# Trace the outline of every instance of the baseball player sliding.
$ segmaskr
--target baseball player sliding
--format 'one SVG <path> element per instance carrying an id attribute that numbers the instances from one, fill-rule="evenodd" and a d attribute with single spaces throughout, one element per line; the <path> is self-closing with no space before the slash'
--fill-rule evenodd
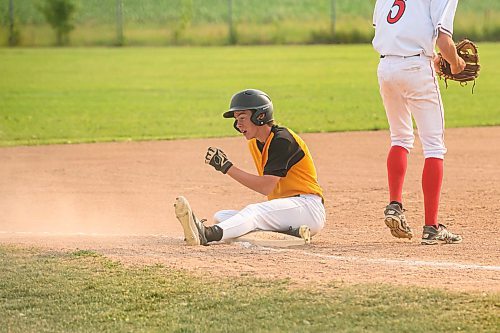
<path id="1" fill-rule="evenodd" d="M 439 60 L 435 51 L 436 44 L 446 61 L 450 62 L 452 74 L 460 73 L 465 67 L 465 61 L 458 56 L 452 39 L 453 22 L 458 0 L 421 0 L 417 1 L 395 0 L 376 0 L 373 21 L 375 32 L 373 46 L 380 55 L 380 62 L 378 68 L 378 77 L 381 95 L 390 127 L 391 147 L 387 159 L 387 166 L 390 200 L 384 212 L 386 225 L 390 228 L 392 235 L 399 238 L 412 238 L 413 234 L 405 218 L 402 202 L 402 191 L 407 165 L 407 156 L 413 147 L 414 139 L 412 116 L 415 120 L 422 145 L 425 159 L 422 176 L 422 188 L 424 196 L 425 222 L 421 243 L 427 245 L 437 244 L 438 242 L 461 243 L 461 236 L 452 233 L 437 220 L 439 203 L 443 174 L 443 161 L 446 150 L 444 142 L 444 110 L 435 70 Z"/>
<path id="2" fill-rule="evenodd" d="M 183 228 L 186 244 L 191 245 L 206 245 L 211 242 L 230 240 L 256 230 L 262 230 L 282 232 L 298 237 L 302 237 L 306 242 L 310 242 L 310 236 L 319 232 L 324 226 L 326 217 L 322 189 L 318 183 L 316 169 L 307 146 L 301 138 L 291 130 L 274 124 L 272 100 L 265 92 L 249 89 L 237 93 L 232 97 L 229 110 L 222 115 L 226 118 L 235 118 L 233 127 L 248 140 L 248 146 L 256 166 L 258 174 L 251 174 L 239 168 L 232 163 L 220 148 L 210 147 L 206 153 L 205 162 L 224 174 L 228 175 L 241 184 L 268 197 L 268 201 L 248 205 L 241 210 L 225 210 L 215 213 L 213 226 L 205 226 L 193 213 L 188 201 L 183 197 L 178 197 L 175 206 L 176 215 Z"/>

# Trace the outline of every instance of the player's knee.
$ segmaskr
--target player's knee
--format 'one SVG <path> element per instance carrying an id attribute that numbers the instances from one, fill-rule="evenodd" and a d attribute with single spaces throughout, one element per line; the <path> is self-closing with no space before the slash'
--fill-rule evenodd
<path id="1" fill-rule="evenodd" d="M 446 153 L 447 150 L 444 148 L 445 149 L 437 150 L 436 149 L 430 150 L 424 150 L 424 158 L 433 158 L 444 159 L 444 157 Z"/>
<path id="2" fill-rule="evenodd" d="M 437 145 L 435 144 L 430 145 L 428 144 L 423 144 L 423 150 L 425 159 L 426 158 L 435 158 L 444 159 L 444 155 L 445 155 L 447 151 L 446 147 L 442 144 Z"/>
<path id="3" fill-rule="evenodd" d="M 217 224 L 222 222 L 228 219 L 233 216 L 237 213 L 237 211 L 227 210 L 222 210 L 216 212 L 213 217 L 214 223 Z"/>
<path id="4" fill-rule="evenodd" d="M 445 154 L 446 154 L 447 150 L 444 144 L 444 141 L 442 135 L 436 135 L 432 137 L 428 137 L 422 140 L 422 145 L 425 159 L 426 158 L 438 158 L 443 159 Z"/>
<path id="5" fill-rule="evenodd" d="M 397 140 L 392 140 L 391 146 L 399 146 L 405 149 L 409 152 L 410 152 L 413 147 L 414 139 L 395 139 Z"/>
<path id="6" fill-rule="evenodd" d="M 221 215 L 220 212 L 216 212 L 213 217 L 213 220 L 215 224 L 217 224 L 223 221 L 224 220 Z"/>
<path id="7" fill-rule="evenodd" d="M 394 146 L 400 146 L 408 150 L 409 151 L 413 148 L 415 137 L 412 131 L 407 133 L 405 132 L 400 132 L 396 133 L 392 132 L 391 135 L 391 145 Z"/>

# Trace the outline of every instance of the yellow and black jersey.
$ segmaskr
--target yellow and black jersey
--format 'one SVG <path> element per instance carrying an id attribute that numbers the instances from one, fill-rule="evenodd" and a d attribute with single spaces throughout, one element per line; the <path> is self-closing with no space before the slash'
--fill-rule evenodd
<path id="1" fill-rule="evenodd" d="M 268 200 L 279 198 L 289 197 L 304 194 L 315 194 L 323 197 L 322 189 L 318 183 L 316 170 L 310 153 L 305 143 L 298 135 L 288 128 L 276 126 L 272 127 L 271 132 L 265 143 L 260 142 L 254 138 L 248 141 L 250 151 L 254 160 L 259 175 L 272 175 L 281 177 L 272 193 L 268 195 Z"/>

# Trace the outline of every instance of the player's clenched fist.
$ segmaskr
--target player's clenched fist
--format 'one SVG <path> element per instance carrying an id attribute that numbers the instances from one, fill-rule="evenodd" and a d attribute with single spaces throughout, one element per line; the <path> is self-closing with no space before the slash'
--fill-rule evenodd
<path id="1" fill-rule="evenodd" d="M 227 157 L 223 151 L 217 148 L 213 147 L 209 147 L 206 154 L 205 159 L 205 163 L 206 163 L 214 167 L 217 171 L 221 171 L 225 175 L 229 169 L 233 166 L 232 162 L 229 161 Z"/>

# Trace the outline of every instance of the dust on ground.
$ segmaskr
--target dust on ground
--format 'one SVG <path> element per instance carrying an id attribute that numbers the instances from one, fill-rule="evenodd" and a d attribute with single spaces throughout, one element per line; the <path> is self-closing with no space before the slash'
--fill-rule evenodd
<path id="1" fill-rule="evenodd" d="M 264 196 L 254 193 L 204 164 L 204 154 L 208 146 L 217 146 L 223 149 L 234 163 L 245 170 L 254 172 L 254 167 L 244 139 L 240 137 L 211 139 L 41 146 L 0 148 L 0 244 L 14 244 L 66 251 L 77 249 L 93 250 L 127 264 L 162 264 L 169 267 L 218 276 L 250 276 L 272 279 L 289 278 L 294 284 L 316 286 L 337 281 L 348 283 L 378 282 L 412 286 L 440 287 L 445 289 L 490 292 L 500 292 L 499 228 L 500 220 L 500 126 L 469 129 L 448 129 L 446 135 L 447 153 L 439 220 L 464 238 L 463 244 L 427 246 L 419 245 L 423 221 L 423 200 L 420 181 L 423 163 L 423 158 L 419 143 L 410 155 L 404 194 L 406 214 L 416 237 L 410 241 L 393 238 L 383 221 L 383 211 L 388 199 L 385 165 L 389 142 L 388 131 L 308 134 L 302 135 L 311 150 L 326 197 L 327 223 L 325 229 L 314 237 L 311 245 L 289 249 L 259 248 L 244 243 L 216 244 L 211 246 L 188 247 L 183 244 L 182 229 L 175 218 L 173 204 L 178 194 L 187 197 L 198 217 L 209 218 L 219 209 L 241 209 L 247 204 L 265 200 Z"/>

